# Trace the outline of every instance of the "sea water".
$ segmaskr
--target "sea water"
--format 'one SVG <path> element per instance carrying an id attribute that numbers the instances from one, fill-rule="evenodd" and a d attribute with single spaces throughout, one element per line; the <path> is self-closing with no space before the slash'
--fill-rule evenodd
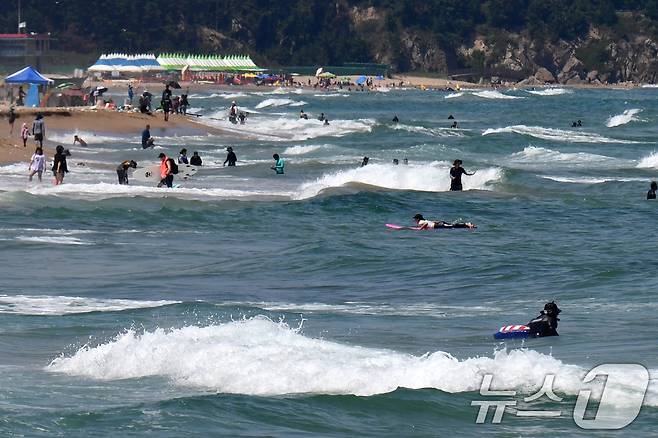
<path id="1" fill-rule="evenodd" d="M 139 133 L 126 137 L 105 132 L 52 132 L 50 138 L 67 146 L 75 133 L 87 140 L 88 148 L 73 147 L 64 186 L 54 187 L 47 173 L 43 184 L 27 182 L 26 163 L 3 166 L 0 184 L 0 368 L 0 433 L 4 436 L 479 436 L 484 433 L 496 436 L 610 436 L 610 432 L 579 429 L 572 414 L 586 372 L 602 363 L 633 363 L 645 366 L 653 377 L 658 367 L 656 310 L 658 306 L 656 203 L 645 200 L 650 181 L 658 176 L 658 90 L 632 90 L 436 91 L 394 90 L 384 93 L 266 89 L 194 93 L 189 100 L 200 123 L 223 129 L 224 135 L 152 132 L 158 137 L 156 150 L 141 150 Z M 203 157 L 203 169 L 177 189 L 160 189 L 135 181 L 119 187 L 114 168 L 124 159 L 134 159 L 142 166 L 156 164 L 160 151 L 175 157 L 182 147 Z M 562 308 L 559 337 L 501 342 L 491 337 L 502 325 L 527 323 L 551 299 Z M 496 390 L 515 391 L 518 405 L 507 409 L 500 424 L 476 424 L 480 391 L 484 375 L 492 375 Z M 658 388 L 652 379 L 637 420 L 616 434 L 650 436 L 658 419 Z M 442 220 L 475 222 L 478 230 L 390 231 L 383 224 L 411 225 L 415 213 Z M 464 192 L 450 192 L 449 167 L 456 158 L 475 176 L 463 176 Z M 553 389 L 562 400 L 522 401 L 539 390 L 547 375 L 555 375 Z M 250 113 L 244 125 L 231 125 L 226 116 L 231 99 Z M 522 409 L 560 410 L 558 417 L 518 417 Z M 237 168 L 222 168 L 227 146 L 232 146 L 239 159 Z M 271 172 L 273 152 L 286 159 L 286 175 Z M 615 400 L 622 406 L 635 396 L 622 387 Z M 316 119 L 322 111 L 330 121 L 328 127 Z M 360 168 L 362 157 L 370 156 L 370 164 Z M 310 120 L 297 118 L 303 108 Z"/>

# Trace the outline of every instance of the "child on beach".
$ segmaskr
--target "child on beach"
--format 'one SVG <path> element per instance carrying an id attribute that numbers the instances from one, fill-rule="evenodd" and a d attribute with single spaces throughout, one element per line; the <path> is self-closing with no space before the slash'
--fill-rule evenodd
<path id="1" fill-rule="evenodd" d="M 28 170 L 29 170 L 29 181 L 31 182 L 33 178 L 34 174 L 38 174 L 39 182 L 42 182 L 42 174 L 45 169 L 45 157 L 43 154 L 43 150 L 41 147 L 37 147 L 34 154 L 32 155 Z"/>
<path id="2" fill-rule="evenodd" d="M 22 137 L 24 147 L 28 146 L 27 145 L 27 141 L 29 136 L 30 135 L 29 130 L 27 123 L 23 123 L 22 125 L 21 132 L 21 139 Z"/>

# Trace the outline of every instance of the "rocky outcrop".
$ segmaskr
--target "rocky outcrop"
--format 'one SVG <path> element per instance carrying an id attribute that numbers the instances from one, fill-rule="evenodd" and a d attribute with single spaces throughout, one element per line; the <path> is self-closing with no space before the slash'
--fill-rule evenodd
<path id="1" fill-rule="evenodd" d="M 555 83 L 556 80 L 553 74 L 547 69 L 543 67 L 540 67 L 536 72 L 533 78 L 538 82 L 542 84 L 548 83 L 553 84 L 551 83 Z"/>
<path id="2" fill-rule="evenodd" d="M 478 36 L 469 47 L 463 46 L 457 49 L 458 55 L 468 63 L 476 53 L 484 56 L 485 76 L 502 76 L 502 80 L 517 79 L 516 73 L 526 73 L 526 78 L 520 83 L 527 85 L 554 83 L 573 85 L 586 83 L 595 84 L 610 82 L 656 82 L 658 78 L 658 43 L 648 36 L 638 36 L 628 39 L 612 39 L 612 35 L 601 29 L 592 28 L 586 36 L 578 40 L 568 41 L 547 42 L 539 45 L 526 35 L 509 33 L 503 38 L 499 35 L 489 38 Z M 501 46 L 501 41 L 505 41 L 507 45 Z"/>

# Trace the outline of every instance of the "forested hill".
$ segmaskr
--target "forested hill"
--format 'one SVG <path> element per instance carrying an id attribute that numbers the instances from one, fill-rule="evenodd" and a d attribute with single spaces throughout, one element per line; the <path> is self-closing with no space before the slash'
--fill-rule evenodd
<path id="1" fill-rule="evenodd" d="M 177 0 L 172 2 L 153 0 L 22 0 L 22 16 L 31 32 L 52 32 L 62 50 L 83 52 L 126 51 L 174 51 L 248 53 L 259 63 L 265 65 L 334 65 L 346 62 L 379 62 L 391 64 L 398 71 L 418 70 L 441 73 L 462 69 L 476 70 L 483 75 L 528 76 L 543 66 L 557 79 L 568 61 L 574 57 L 579 79 L 593 70 L 610 80 L 626 80 L 638 75 L 649 81 L 654 67 L 651 61 L 658 27 L 658 0 L 368 0 L 299 1 L 233 0 Z M 0 33 L 15 32 L 18 0 L 5 0 L 0 3 Z"/>

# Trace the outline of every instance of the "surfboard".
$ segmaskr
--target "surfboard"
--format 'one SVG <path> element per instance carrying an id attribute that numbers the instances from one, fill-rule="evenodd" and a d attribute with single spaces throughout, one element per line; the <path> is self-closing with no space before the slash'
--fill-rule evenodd
<path id="1" fill-rule="evenodd" d="M 516 325 L 507 325 L 500 328 L 498 332 L 494 333 L 493 337 L 496 339 L 524 338 L 530 337 L 530 329 L 527 325 L 518 324 Z"/>
<path id="2" fill-rule="evenodd" d="M 421 230 L 423 229 L 419 227 L 399 226 L 401 225 L 392 224 L 386 223 L 388 224 L 385 224 L 387 228 L 395 230 L 414 230 L 416 231 Z"/>
<path id="3" fill-rule="evenodd" d="M 160 165 L 154 165 L 141 168 L 138 168 L 133 171 L 131 178 L 139 181 L 152 183 L 156 184 L 160 182 L 161 179 L 160 174 Z M 174 176 L 174 180 L 187 180 L 198 172 L 198 168 L 188 164 L 178 164 L 179 173 Z"/>

